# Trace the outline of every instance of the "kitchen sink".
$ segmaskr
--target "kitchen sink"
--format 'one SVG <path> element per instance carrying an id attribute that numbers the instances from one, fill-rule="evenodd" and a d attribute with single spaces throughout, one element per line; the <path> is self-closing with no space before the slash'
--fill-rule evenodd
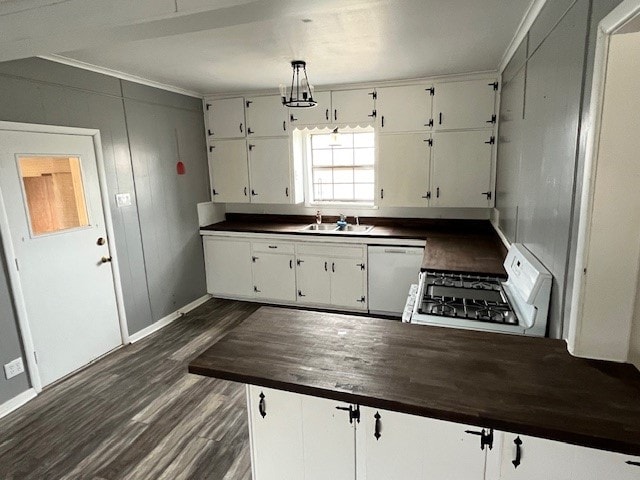
<path id="1" fill-rule="evenodd" d="M 348 225 L 342 229 L 340 229 L 334 224 L 311 224 L 299 230 L 300 231 L 308 232 L 327 233 L 338 233 L 342 234 L 355 233 L 367 233 L 374 227 L 370 225 Z"/>
<path id="2" fill-rule="evenodd" d="M 311 224 L 301 229 L 300 231 L 315 231 L 319 232 L 324 231 L 333 231 L 337 229 L 337 226 L 334 224 Z"/>

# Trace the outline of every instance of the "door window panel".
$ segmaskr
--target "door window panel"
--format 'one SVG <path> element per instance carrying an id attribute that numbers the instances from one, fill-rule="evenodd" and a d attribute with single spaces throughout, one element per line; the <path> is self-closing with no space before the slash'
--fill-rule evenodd
<path id="1" fill-rule="evenodd" d="M 27 213 L 32 234 L 36 236 L 89 226 L 89 222 L 82 178 L 80 160 L 77 156 L 19 156 L 18 160 L 22 184 L 27 207 Z"/>

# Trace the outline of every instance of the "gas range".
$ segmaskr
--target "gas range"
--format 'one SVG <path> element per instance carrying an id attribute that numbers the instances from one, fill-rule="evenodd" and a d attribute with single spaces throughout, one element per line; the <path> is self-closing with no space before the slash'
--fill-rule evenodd
<path id="1" fill-rule="evenodd" d="M 410 291 L 403 320 L 412 323 L 519 334 L 545 336 L 551 285 L 551 275 L 533 255 L 520 244 L 514 244 L 510 248 L 504 264 L 508 277 L 504 278 L 494 276 L 476 275 L 431 271 L 421 272 L 419 279 L 419 284 Z"/>

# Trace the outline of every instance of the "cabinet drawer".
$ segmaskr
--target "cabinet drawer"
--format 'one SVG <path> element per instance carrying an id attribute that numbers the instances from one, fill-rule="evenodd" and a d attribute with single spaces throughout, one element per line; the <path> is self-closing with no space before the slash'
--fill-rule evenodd
<path id="1" fill-rule="evenodd" d="M 294 254 L 294 244 L 290 243 L 285 243 L 277 241 L 272 242 L 252 242 L 252 251 L 255 252 L 277 253 L 288 254 Z"/>
<path id="2" fill-rule="evenodd" d="M 359 246 L 345 245 L 309 244 L 305 243 L 303 244 L 297 244 L 296 249 L 297 254 L 333 257 L 360 258 L 364 258 L 364 247 Z"/>

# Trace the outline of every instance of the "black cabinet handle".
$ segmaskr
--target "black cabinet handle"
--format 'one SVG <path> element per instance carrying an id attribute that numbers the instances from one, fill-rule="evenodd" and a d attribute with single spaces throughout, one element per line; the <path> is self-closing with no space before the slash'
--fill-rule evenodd
<path id="1" fill-rule="evenodd" d="M 325 261 L 324 266 L 325 271 L 328 271 L 328 263 L 329 262 Z"/>
<path id="2" fill-rule="evenodd" d="M 247 187 L 244 187 L 244 196 L 247 196 Z"/>
<path id="3" fill-rule="evenodd" d="M 325 112 L 325 117 L 328 122 L 329 119 L 329 109 L 327 108 Z"/>
<path id="4" fill-rule="evenodd" d="M 258 408 L 259 412 L 263 419 L 266 415 L 265 395 L 262 391 L 259 396 L 260 400 L 259 401 Z"/>
<path id="5" fill-rule="evenodd" d="M 384 189 L 381 189 L 380 198 L 383 199 L 384 197 Z"/>
<path id="6" fill-rule="evenodd" d="M 384 115 L 382 115 L 381 118 L 381 127 L 384 128 Z"/>
<path id="7" fill-rule="evenodd" d="M 374 432 L 374 436 L 378 441 L 381 436 L 381 431 L 382 427 L 381 422 L 381 417 L 378 411 L 374 416 L 375 421 Z"/>
<path id="8" fill-rule="evenodd" d="M 289 197 L 289 189 L 287 186 L 285 189 L 285 193 L 286 197 Z"/>
<path id="9" fill-rule="evenodd" d="M 441 111 L 439 114 L 439 125 L 442 125 L 443 117 L 443 115 Z"/>
<path id="10" fill-rule="evenodd" d="M 439 187 L 437 187 L 436 192 L 436 198 L 439 198 L 440 194 L 440 190 Z"/>
<path id="11" fill-rule="evenodd" d="M 271 249 L 276 249 L 279 247 L 276 245 L 268 245 L 268 248 Z"/>
<path id="12" fill-rule="evenodd" d="M 240 123 L 239 128 L 240 132 L 243 133 L 243 123 Z"/>
<path id="13" fill-rule="evenodd" d="M 283 130 L 284 131 L 286 131 L 286 121 L 284 121 L 282 122 Z"/>
<path id="14" fill-rule="evenodd" d="M 512 462 L 515 470 L 521 463 L 521 446 L 523 442 L 522 441 L 518 435 L 514 441 L 514 443 L 516 447 L 516 454 L 515 458 Z"/>
<path id="15" fill-rule="evenodd" d="M 301 290 L 298 290 L 298 296 L 300 297 L 304 297 L 307 295 L 302 294 Z"/>
<path id="16" fill-rule="evenodd" d="M 332 272 L 335 273 L 335 264 L 336 263 L 332 262 Z"/>
<path id="17" fill-rule="evenodd" d="M 293 261 L 291 258 L 289 261 L 290 269 L 293 269 Z"/>
<path id="18" fill-rule="evenodd" d="M 337 121 L 337 109 L 334 109 L 334 120 Z"/>

